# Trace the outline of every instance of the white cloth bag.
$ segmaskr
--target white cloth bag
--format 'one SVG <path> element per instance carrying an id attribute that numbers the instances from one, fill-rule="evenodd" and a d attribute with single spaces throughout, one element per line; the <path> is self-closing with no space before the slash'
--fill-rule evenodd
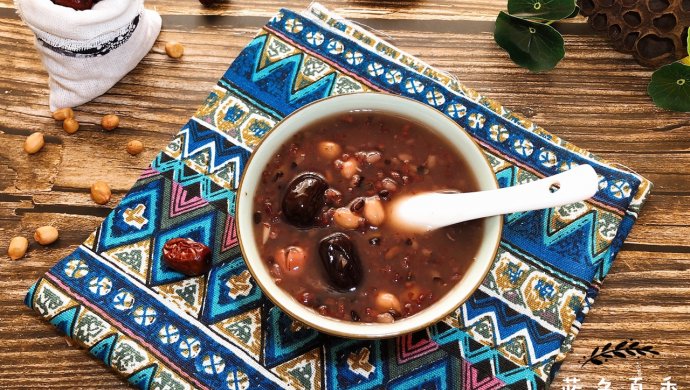
<path id="1" fill-rule="evenodd" d="M 151 48 L 161 30 L 161 17 L 157 12 L 144 9 L 143 0 L 101 0 L 89 10 L 78 11 L 71 8 L 57 5 L 50 0 L 15 0 L 15 6 L 20 16 L 36 36 L 36 45 L 49 76 L 50 98 L 50 108 L 52 112 L 60 108 L 75 107 L 102 95 L 138 64 Z"/>

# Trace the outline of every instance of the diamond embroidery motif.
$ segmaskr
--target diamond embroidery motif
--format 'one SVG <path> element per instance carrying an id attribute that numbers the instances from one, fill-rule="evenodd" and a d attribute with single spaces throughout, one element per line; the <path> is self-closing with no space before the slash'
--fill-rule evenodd
<path id="1" fill-rule="evenodd" d="M 225 284 L 229 290 L 228 294 L 232 299 L 236 299 L 240 296 L 248 296 L 251 292 L 252 288 L 252 284 L 250 283 L 251 275 L 248 270 L 245 270 L 238 275 L 234 275 L 228 279 L 228 280 Z"/>
<path id="2" fill-rule="evenodd" d="M 138 204 L 134 209 L 130 208 L 125 209 L 123 213 L 124 222 L 140 230 L 148 223 L 148 219 L 144 218 L 144 213 L 147 207 L 143 204 Z"/>
<path id="3" fill-rule="evenodd" d="M 359 350 L 355 352 L 351 352 L 348 357 L 347 362 L 349 369 L 353 372 L 363 376 L 368 379 L 375 370 L 375 368 L 369 361 L 370 352 L 368 348 L 364 347 Z"/>

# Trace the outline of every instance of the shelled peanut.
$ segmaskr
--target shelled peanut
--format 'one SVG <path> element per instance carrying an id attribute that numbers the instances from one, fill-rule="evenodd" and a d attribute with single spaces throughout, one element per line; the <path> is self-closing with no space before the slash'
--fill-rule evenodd
<path id="1" fill-rule="evenodd" d="M 7 252 L 9 257 L 13 260 L 17 260 L 23 257 L 27 250 L 29 245 L 28 241 L 25 237 L 21 236 L 17 236 L 12 239 L 9 244 Z"/>
<path id="2" fill-rule="evenodd" d="M 35 241 L 42 245 L 48 245 L 54 242 L 58 239 L 59 235 L 58 231 L 55 227 L 51 226 L 43 226 L 36 229 L 34 236 Z"/>
<path id="3" fill-rule="evenodd" d="M 25 139 L 24 146 L 24 151 L 29 154 L 34 154 L 40 151 L 44 147 L 45 143 L 44 137 L 43 133 L 39 132 L 34 132 Z"/>
<path id="4" fill-rule="evenodd" d="M 98 204 L 102 205 L 107 204 L 110 199 L 112 194 L 109 186 L 106 182 L 102 181 L 96 181 L 91 185 L 90 190 L 90 194 L 93 201 Z"/>
<path id="5" fill-rule="evenodd" d="M 107 131 L 111 131 L 115 129 L 119 126 L 120 120 L 118 116 L 114 114 L 106 114 L 101 120 L 101 125 L 103 129 Z"/>
<path id="6" fill-rule="evenodd" d="M 126 152 L 133 156 L 137 155 L 142 152 L 144 147 L 142 142 L 138 140 L 130 140 L 126 146 Z"/>

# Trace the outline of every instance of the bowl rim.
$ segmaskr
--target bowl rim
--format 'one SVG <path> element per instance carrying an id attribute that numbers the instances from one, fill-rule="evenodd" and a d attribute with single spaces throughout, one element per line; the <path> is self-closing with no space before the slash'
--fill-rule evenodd
<path id="1" fill-rule="evenodd" d="M 417 105 L 422 109 L 434 111 L 459 132 L 461 137 L 465 137 L 479 153 L 491 173 L 492 183 L 496 189 L 500 188 L 491 164 L 487 156 L 477 142 L 471 137 L 467 131 L 444 113 L 430 106 L 416 100 L 403 96 L 388 93 L 374 92 L 360 92 L 348 94 L 331 96 L 308 103 L 287 115 L 266 132 L 259 142 L 250 152 L 249 158 L 245 164 L 236 193 L 236 205 L 234 222 L 240 248 L 240 254 L 252 277 L 265 296 L 291 318 L 319 331 L 330 335 L 354 339 L 380 339 L 394 337 L 420 330 L 440 321 L 462 305 L 476 292 L 489 273 L 500 246 L 504 224 L 502 215 L 485 218 L 486 223 L 490 220 L 495 220 L 497 232 L 490 257 L 481 273 L 481 277 L 468 289 L 468 293 L 460 299 L 450 308 L 432 316 L 427 320 L 402 329 L 393 325 L 402 323 L 408 318 L 414 318 L 419 314 L 429 310 L 448 297 L 453 288 L 430 306 L 412 316 L 390 323 L 370 323 L 342 320 L 322 315 L 312 309 L 302 305 L 295 300 L 301 306 L 299 310 L 314 316 L 322 322 L 314 321 L 288 309 L 282 301 L 275 296 L 272 289 L 282 289 L 275 282 L 269 274 L 271 285 L 267 287 L 262 279 L 257 276 L 257 272 L 248 257 L 243 238 L 240 220 L 240 213 L 242 202 L 246 173 L 260 148 L 285 122 L 306 110 L 327 101 L 360 95 L 377 95 L 373 98 L 393 99 L 402 99 Z M 354 326 L 360 329 L 378 329 L 378 332 L 353 333 L 337 329 L 337 325 L 345 325 Z M 337 115 L 338 112 L 331 112 L 327 115 Z M 292 298 L 287 292 L 283 291 L 284 295 Z M 353 109 L 346 109 L 341 112 L 349 112 Z M 327 327 L 333 323 L 336 327 Z M 457 151 L 457 147 L 453 144 L 453 148 Z M 253 243 L 248 245 L 257 246 Z"/>

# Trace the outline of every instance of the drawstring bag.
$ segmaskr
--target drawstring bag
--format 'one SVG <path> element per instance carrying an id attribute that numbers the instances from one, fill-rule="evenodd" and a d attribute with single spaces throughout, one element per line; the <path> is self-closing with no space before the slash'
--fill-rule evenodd
<path id="1" fill-rule="evenodd" d="M 161 17 L 157 12 L 144 9 L 143 0 L 102 0 L 95 4 L 92 9 L 78 11 L 71 8 L 55 4 L 50 0 L 15 0 L 17 11 L 22 19 L 34 33 L 36 38 L 36 45 L 49 76 L 50 97 L 49 101 L 51 111 L 61 108 L 75 107 L 102 95 L 138 64 L 151 48 L 161 30 Z"/>

